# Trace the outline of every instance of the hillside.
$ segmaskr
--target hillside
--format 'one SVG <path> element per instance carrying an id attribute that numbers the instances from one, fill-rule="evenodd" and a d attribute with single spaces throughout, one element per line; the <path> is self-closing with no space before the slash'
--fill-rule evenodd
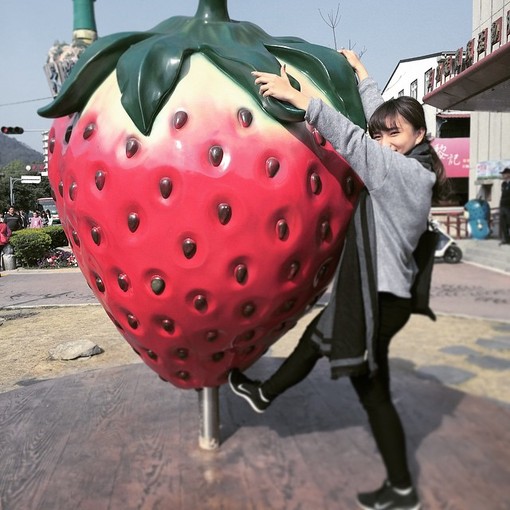
<path id="1" fill-rule="evenodd" d="M 35 163 L 41 163 L 43 160 L 42 152 L 38 152 L 20 141 L 13 136 L 4 135 L 0 133 L 0 167 L 2 167 L 13 161 L 19 160 L 26 164 Z"/>

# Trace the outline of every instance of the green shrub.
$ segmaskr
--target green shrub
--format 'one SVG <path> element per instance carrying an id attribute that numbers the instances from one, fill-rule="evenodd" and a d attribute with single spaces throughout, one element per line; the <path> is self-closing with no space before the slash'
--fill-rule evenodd
<path id="1" fill-rule="evenodd" d="M 51 249 L 55 249 L 61 247 L 66 246 L 69 244 L 63 228 L 61 225 L 54 225 L 52 226 L 48 226 L 43 228 L 43 232 L 47 233 L 51 239 Z"/>
<path id="2" fill-rule="evenodd" d="M 10 243 L 14 249 L 14 253 L 18 260 L 25 266 L 33 266 L 37 265 L 37 261 L 43 257 L 48 251 L 52 243 L 52 238 L 42 229 L 24 229 L 13 232 L 13 233 L 10 239 Z"/>

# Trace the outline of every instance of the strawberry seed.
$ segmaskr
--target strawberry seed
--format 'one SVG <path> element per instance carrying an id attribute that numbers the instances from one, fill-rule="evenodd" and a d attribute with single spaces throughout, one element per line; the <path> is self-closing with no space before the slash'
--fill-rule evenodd
<path id="1" fill-rule="evenodd" d="M 94 133 L 96 127 L 94 123 L 89 123 L 84 130 L 83 134 L 83 138 L 86 140 L 90 138 Z"/>
<path id="2" fill-rule="evenodd" d="M 324 220 L 320 225 L 320 237 L 322 241 L 324 241 L 329 237 L 331 237 L 331 229 L 330 224 L 328 220 Z"/>
<path id="3" fill-rule="evenodd" d="M 186 123 L 188 119 L 188 114 L 183 111 L 179 111 L 175 113 L 173 121 L 173 124 L 176 129 L 181 129 Z"/>
<path id="4" fill-rule="evenodd" d="M 128 226 L 129 230 L 133 233 L 137 230 L 140 222 L 139 217 L 137 213 L 130 213 L 128 216 Z"/>
<path id="5" fill-rule="evenodd" d="M 164 291 L 166 286 L 165 282 L 161 277 L 157 276 L 156 276 L 152 278 L 151 283 L 151 288 L 155 295 L 161 295 Z"/>
<path id="6" fill-rule="evenodd" d="M 322 190 L 322 183 L 319 175 L 315 173 L 312 173 L 310 177 L 310 182 L 312 193 L 316 195 L 320 194 Z"/>
<path id="7" fill-rule="evenodd" d="M 118 275 L 117 280 L 119 286 L 122 291 L 127 292 L 127 289 L 128 291 L 130 285 L 129 280 L 126 274 L 123 273 Z"/>
<path id="8" fill-rule="evenodd" d="M 217 167 L 221 164 L 223 157 L 223 149 L 219 146 L 214 146 L 210 148 L 209 153 L 209 160 L 213 166 Z"/>
<path id="9" fill-rule="evenodd" d="M 253 120 L 253 116 L 251 112 L 247 109 L 245 108 L 241 108 L 238 112 L 238 119 L 242 127 L 246 128 L 250 126 Z"/>
<path id="10" fill-rule="evenodd" d="M 277 222 L 277 226 L 278 238 L 283 241 L 283 240 L 287 239 L 289 234 L 289 230 L 288 225 L 285 219 L 281 219 Z"/>
<path id="11" fill-rule="evenodd" d="M 206 339 L 208 342 L 212 342 L 216 340 L 219 336 L 219 332 L 216 330 L 211 330 L 206 333 Z"/>
<path id="12" fill-rule="evenodd" d="M 165 331 L 169 333 L 173 333 L 175 330 L 175 325 L 173 320 L 169 319 L 163 319 L 161 322 L 162 326 Z"/>
<path id="13" fill-rule="evenodd" d="M 127 319 L 129 326 L 133 329 L 137 329 L 139 325 L 138 321 L 134 315 L 133 314 L 129 314 L 127 315 Z"/>
<path id="14" fill-rule="evenodd" d="M 220 203 L 217 208 L 218 212 L 218 216 L 219 220 L 222 225 L 226 225 L 231 219 L 232 215 L 232 210 L 229 204 L 225 203 Z"/>
<path id="15" fill-rule="evenodd" d="M 205 311 L 207 307 L 207 300 L 205 296 L 200 294 L 196 296 L 195 297 L 193 301 L 194 306 L 197 311 Z"/>
<path id="16" fill-rule="evenodd" d="M 74 230 L 73 229 L 72 234 L 73 240 L 77 247 L 78 246 L 79 248 L 80 244 L 80 240 L 76 231 Z"/>
<path id="17" fill-rule="evenodd" d="M 160 192 L 163 198 L 167 199 L 170 195 L 172 191 L 172 183 L 171 179 L 167 178 L 164 178 L 160 180 Z"/>
<path id="18" fill-rule="evenodd" d="M 187 259 L 191 259 L 195 255 L 197 250 L 197 246 L 194 240 L 190 238 L 188 238 L 183 241 L 182 248 L 185 256 Z"/>
<path id="19" fill-rule="evenodd" d="M 74 201 L 76 196 L 77 188 L 78 187 L 76 183 L 74 182 L 70 185 L 69 192 L 69 196 L 70 200 Z"/>
<path id="20" fill-rule="evenodd" d="M 96 172 L 95 177 L 95 183 L 98 190 L 100 191 L 103 189 L 105 182 L 105 173 L 102 171 L 100 170 Z"/>
<path id="21" fill-rule="evenodd" d="M 266 172 L 268 176 L 268 177 L 273 178 L 276 174 L 280 168 L 280 163 L 277 158 L 271 157 L 267 159 L 266 164 Z"/>
<path id="22" fill-rule="evenodd" d="M 287 278 L 289 279 L 287 280 L 293 280 L 297 274 L 300 268 L 300 264 L 298 261 L 294 261 L 290 266 Z"/>
<path id="23" fill-rule="evenodd" d="M 101 242 L 101 238 L 100 229 L 99 227 L 93 227 L 91 230 L 91 235 L 93 240 L 95 244 L 99 246 Z"/>
<path id="24" fill-rule="evenodd" d="M 98 276 L 96 276 L 95 282 L 96 280 L 96 285 L 99 291 L 103 293 L 105 292 L 105 288 L 104 283 L 100 277 Z"/>
<path id="25" fill-rule="evenodd" d="M 251 303 L 245 303 L 247 304 L 243 305 L 241 312 L 244 317 L 249 317 L 253 315 L 256 309 L 256 308 L 255 304 Z"/>
<path id="26" fill-rule="evenodd" d="M 236 281 L 240 284 L 244 284 L 247 280 L 248 272 L 246 265 L 242 264 L 238 264 L 236 267 L 234 272 L 235 274 Z"/>
<path id="27" fill-rule="evenodd" d="M 126 154 L 127 158 L 131 158 L 136 154 L 140 147 L 138 140 L 132 138 L 127 141 L 126 146 Z"/>

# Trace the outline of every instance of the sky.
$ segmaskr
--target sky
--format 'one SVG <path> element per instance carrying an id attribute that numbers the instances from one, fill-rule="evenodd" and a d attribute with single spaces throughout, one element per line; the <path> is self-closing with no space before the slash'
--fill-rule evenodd
<path id="1" fill-rule="evenodd" d="M 337 47 L 351 48 L 360 53 L 369 72 L 383 88 L 400 60 L 412 58 L 463 47 L 471 37 L 472 25 L 472 0 L 344 0 L 229 0 L 228 5 L 230 19 L 255 23 L 272 36 L 296 36 L 315 44 L 334 47 L 333 31 L 323 19 L 335 18 L 339 12 L 335 32 Z M 70 43 L 72 39 L 73 21 L 73 0 L 0 0 L 0 55 L 1 59 L 0 100 L 0 126 L 22 126 L 26 131 L 16 139 L 39 151 L 43 150 L 41 130 L 49 129 L 52 121 L 38 116 L 37 109 L 51 102 L 49 87 L 43 69 L 49 48 L 57 41 Z M 99 37 L 123 31 L 144 31 L 173 16 L 194 16 L 199 0 L 95 0 L 96 25 Z"/>

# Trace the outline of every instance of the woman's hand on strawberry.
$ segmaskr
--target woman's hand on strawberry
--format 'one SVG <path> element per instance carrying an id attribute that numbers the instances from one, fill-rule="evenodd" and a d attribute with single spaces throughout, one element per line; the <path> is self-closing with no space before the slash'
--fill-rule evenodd
<path id="1" fill-rule="evenodd" d="M 365 67 L 362 63 L 358 55 L 354 51 L 343 48 L 337 51 L 344 56 L 355 72 L 360 82 L 364 79 L 368 77 L 368 72 Z"/>
<path id="2" fill-rule="evenodd" d="M 298 90 L 292 87 L 286 72 L 285 66 L 281 66 L 281 75 L 279 76 L 275 74 L 253 71 L 252 75 L 256 77 L 255 84 L 260 85 L 260 94 L 266 97 L 273 97 L 278 100 L 285 101 L 296 107 L 306 111 L 310 100 L 310 98 Z"/>

